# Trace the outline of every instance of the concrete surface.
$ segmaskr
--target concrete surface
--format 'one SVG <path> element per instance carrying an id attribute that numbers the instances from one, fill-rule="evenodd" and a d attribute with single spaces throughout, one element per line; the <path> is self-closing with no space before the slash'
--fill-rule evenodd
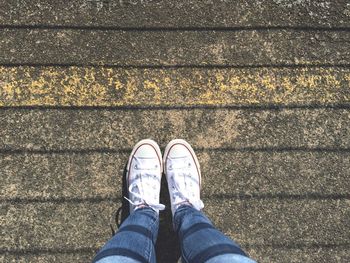
<path id="1" fill-rule="evenodd" d="M 350 153 L 339 154 L 334 152 L 286 151 L 278 152 L 252 151 L 207 150 L 198 152 L 198 156 L 202 160 L 204 196 L 211 197 L 255 198 L 255 196 L 268 199 L 269 197 L 293 199 L 316 199 L 320 197 L 335 199 L 342 196 L 347 197 L 350 193 L 350 184 L 344 171 L 349 170 L 350 162 Z M 36 202 L 51 200 L 59 202 L 70 201 L 68 199 L 87 200 L 115 198 L 122 194 L 121 189 L 117 186 L 122 184 L 120 169 L 127 160 L 128 154 L 91 152 L 87 153 L 48 153 L 27 153 L 5 154 L 1 162 L 4 189 L 1 193 L 0 199 L 9 202 L 27 203 L 31 201 Z M 217 182 L 216 175 L 222 176 L 225 180 Z"/>
<path id="2" fill-rule="evenodd" d="M 186 138 L 195 148 L 202 166 L 204 210 L 218 228 L 241 244 L 248 254 L 261 263 L 334 262 L 350 262 L 350 33 L 350 4 L 346 0 L 328 1 L 287 0 L 191 1 L 97 1 L 5 0 L 0 2 L 0 226 L 0 262 L 90 262 L 97 250 L 111 235 L 109 225 L 113 213 L 122 205 L 124 167 L 133 146 L 138 140 L 150 137 L 158 141 L 162 149 L 173 138 Z M 171 216 L 168 210 L 161 214 L 160 230 L 157 250 L 159 262 L 178 262 L 179 246 L 171 227 Z M 162 187 L 161 200 L 169 205 L 166 188 Z"/>
<path id="3" fill-rule="evenodd" d="M 39 151 L 48 152 L 57 150 L 62 152 L 97 151 L 130 151 L 135 142 L 142 138 L 153 137 L 162 147 L 174 137 L 182 137 L 190 141 L 194 147 L 207 149 L 228 148 L 234 150 L 290 150 L 294 148 L 302 150 L 323 150 L 348 151 L 350 144 L 350 114 L 348 109 L 319 108 L 303 109 L 262 109 L 258 108 L 238 109 L 196 109 L 190 108 L 176 109 L 102 109 L 88 108 L 84 109 L 68 108 L 57 109 L 49 108 L 39 109 L 35 108 L 21 109 L 2 109 L 0 116 L 3 123 L 0 133 L 2 140 L 0 145 L 3 151 Z"/>
<path id="4" fill-rule="evenodd" d="M 236 66 L 259 65 L 301 65 L 310 64 L 315 65 L 344 64 L 349 65 L 350 57 L 349 44 L 350 34 L 348 30 L 337 31 L 329 30 L 287 30 L 283 29 L 271 30 L 249 30 L 217 31 L 213 30 L 203 31 L 190 30 L 180 31 L 138 31 L 112 30 L 51 29 L 3 29 L 0 33 L 2 55 L 0 59 L 0 63 L 17 65 L 22 63 L 32 65 L 52 64 L 67 65 L 85 65 L 150 66 L 213 65 Z"/>
<path id="5" fill-rule="evenodd" d="M 134 27 L 150 28 L 179 27 L 247 27 L 273 27 L 277 26 L 288 27 L 340 27 L 347 28 L 350 24 L 350 7 L 347 0 L 322 1 L 298 0 L 237 0 L 233 1 L 227 0 L 180 0 L 176 1 L 166 0 L 81 0 L 63 1 L 41 0 L 3 0 L 0 4 L 0 23 L 4 25 L 20 25 L 73 26 Z"/>
<path id="6" fill-rule="evenodd" d="M 135 106 L 139 107 L 160 106 L 196 106 L 201 105 L 224 106 L 230 105 L 249 106 L 279 105 L 284 106 L 303 105 L 307 106 L 314 105 L 349 105 L 350 97 L 349 91 L 350 81 L 350 68 L 342 67 L 321 68 L 323 67 L 301 68 L 223 68 L 219 69 L 215 68 L 208 69 L 194 68 L 143 69 L 135 68 L 124 69 L 107 67 L 19 67 L 0 67 L 0 81 L 2 85 L 0 101 L 0 106 L 103 106 L 126 107 Z"/>

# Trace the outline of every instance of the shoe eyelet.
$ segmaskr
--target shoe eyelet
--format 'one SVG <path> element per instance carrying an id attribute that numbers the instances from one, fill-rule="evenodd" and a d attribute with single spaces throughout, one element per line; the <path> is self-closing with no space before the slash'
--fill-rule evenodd
<path id="1" fill-rule="evenodd" d="M 136 163 L 134 166 L 134 169 L 138 169 L 138 167 Z"/>

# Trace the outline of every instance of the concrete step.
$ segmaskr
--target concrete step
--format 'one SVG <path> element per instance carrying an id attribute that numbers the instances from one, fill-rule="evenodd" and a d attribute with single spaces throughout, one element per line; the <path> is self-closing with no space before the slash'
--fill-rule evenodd
<path id="1" fill-rule="evenodd" d="M 309 200 L 350 198 L 350 181 L 348 180 L 350 168 L 350 153 L 334 152 L 318 152 L 296 151 L 270 152 L 204 151 L 197 151 L 202 171 L 202 196 L 206 198 L 247 200 L 254 199 L 272 199 Z M 27 204 L 53 201 L 57 203 L 112 200 L 117 200 L 122 194 L 122 183 L 123 171 L 128 159 L 129 153 L 123 153 L 51 154 L 6 154 L 0 159 L 1 175 L 2 173 L 0 201 L 10 203 Z"/>
<path id="2" fill-rule="evenodd" d="M 0 106 L 95 106 L 105 107 L 192 106 L 208 105 L 217 106 L 255 106 L 259 107 L 273 105 L 287 106 L 338 105 L 350 105 L 350 68 L 326 68 L 314 67 L 292 68 L 219 68 L 213 69 L 189 68 L 147 69 L 134 68 L 126 69 L 107 67 L 0 67 Z"/>
<path id="3" fill-rule="evenodd" d="M 349 30 L 337 31 L 329 31 L 307 30 L 302 31 L 286 30 L 192 31 L 130 31 L 78 30 L 14 29 L 2 29 L 0 33 L 0 60 L 0 64 L 11 65 L 25 64 L 42 65 L 102 65 L 125 66 L 221 66 L 302 65 L 337 65 L 348 64 L 350 57 L 348 45 L 350 34 Z"/>
<path id="4" fill-rule="evenodd" d="M 350 259 L 347 246 L 329 246 L 323 250 L 316 246 L 313 248 L 308 248 L 297 246 L 292 246 L 287 248 L 283 246 L 274 246 L 270 247 L 261 247 L 249 249 L 250 255 L 256 259 L 259 254 L 262 259 L 260 262 L 276 263 L 281 262 L 298 263 L 303 262 L 307 263 L 316 262 L 322 263 L 335 262 L 348 262 Z M 58 249 L 50 250 L 34 250 L 29 253 L 22 251 L 14 252 L 17 254 L 11 253 L 0 255 L 0 259 L 3 262 L 12 262 L 21 263 L 34 262 L 38 263 L 55 262 L 73 262 L 82 263 L 91 262 L 91 260 L 95 254 L 95 250 L 84 248 L 85 249 L 71 250 L 62 250 Z M 163 263 L 172 262 L 178 262 L 176 261 L 169 261 L 169 258 L 165 257 L 161 257 L 157 262 Z"/>
<path id="5" fill-rule="evenodd" d="M 54 250 L 36 250 L 29 253 L 22 251 L 17 251 L 14 253 L 5 253 L 0 256 L 0 260 L 3 262 L 12 262 L 20 263 L 35 262 L 39 263 L 54 262 L 71 262 L 82 263 L 91 262 L 96 252 L 89 249 L 64 251 L 57 249 Z"/>
<path id="6" fill-rule="evenodd" d="M 323 249 L 334 246 L 349 246 L 348 239 L 349 233 L 348 222 L 350 205 L 349 200 L 306 200 L 262 199 L 242 200 L 223 198 L 204 199 L 206 205 L 205 212 L 221 230 L 248 249 L 253 248 L 277 246 L 302 248 L 306 250 L 318 246 Z M 110 236 L 109 222 L 112 211 L 118 207 L 118 201 L 56 203 L 54 201 L 32 204 L 1 204 L 1 218 L 3 230 L 3 235 L 1 236 L 2 250 L 18 250 L 24 253 L 28 250 L 78 250 L 90 247 L 93 252 L 104 243 Z M 266 255 L 263 250 L 259 248 L 257 258 L 269 257 L 274 255 Z M 170 220 L 167 224 L 171 224 Z"/>
<path id="7" fill-rule="evenodd" d="M 349 7 L 347 0 L 327 1 L 308 1 L 268 0 L 256 1 L 252 0 L 218 1 L 184 0 L 174 1 L 168 0 L 164 1 L 154 0 L 120 0 L 116 1 L 108 0 L 94 0 L 90 1 L 74 0 L 67 2 L 53 2 L 49 0 L 23 0 L 19 1 L 3 0 L 0 5 L 0 24 L 5 25 L 32 25 L 95 26 L 118 27 L 223 27 L 288 26 L 313 27 L 345 27 L 350 25 L 349 18 Z"/>
<path id="8" fill-rule="evenodd" d="M 282 245 L 283 246 L 278 246 L 266 248 L 259 248 L 256 250 L 262 251 L 261 258 L 261 262 L 288 262 L 292 263 L 309 262 L 307 263 L 316 262 L 324 263 L 331 262 L 346 262 L 350 260 L 350 257 L 348 251 L 349 250 L 348 245 L 340 246 L 326 246 L 323 248 L 320 246 L 315 245 L 313 248 L 306 248 L 303 246 L 286 247 Z M 251 255 L 257 255 L 254 250 L 250 250 Z"/>
<path id="9" fill-rule="evenodd" d="M 155 139 L 160 145 L 165 146 L 172 138 L 186 138 L 195 148 L 214 149 L 219 148 L 241 150 L 258 150 L 281 151 L 285 150 L 338 151 L 347 151 L 350 145 L 350 113 L 348 109 L 263 109 L 174 109 L 164 110 L 154 109 L 146 110 L 94 109 L 67 109 L 8 109 L 0 111 L 1 126 L 0 135 L 2 139 L 0 145 L 2 152 L 10 151 L 29 152 L 57 152 L 65 153 L 74 152 L 79 153 L 99 151 L 106 152 L 112 152 L 129 151 L 138 140 L 151 137 Z"/>
<path id="10" fill-rule="evenodd" d="M 162 1 L 145 1 L 73 0 L 68 2 L 45 0 L 3 0 L 0 5 L 0 165 L 2 178 L 0 182 L 1 262 L 90 262 L 97 250 L 110 236 L 109 222 L 112 214 L 122 203 L 122 179 L 123 169 L 133 145 L 140 139 L 152 137 L 164 148 L 169 140 L 180 137 L 188 140 L 195 148 L 202 166 L 205 212 L 222 231 L 239 242 L 252 257 L 263 263 L 300 262 L 349 262 L 350 172 L 350 78 L 349 71 L 350 7 L 347 0 L 330 1 L 249 0 L 227 1 L 170 0 Z M 171 228 L 171 217 L 168 211 L 161 213 L 161 227 L 157 246 L 158 262 L 177 263 L 180 249 Z M 167 192 L 163 190 L 160 199 L 168 205 Z"/>

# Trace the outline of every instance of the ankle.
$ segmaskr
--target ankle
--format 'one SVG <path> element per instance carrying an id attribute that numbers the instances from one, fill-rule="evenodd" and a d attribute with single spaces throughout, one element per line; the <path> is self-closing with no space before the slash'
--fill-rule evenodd
<path id="1" fill-rule="evenodd" d="M 174 205 L 174 213 L 180 208 L 184 206 L 188 206 L 193 207 L 193 205 L 188 201 L 184 201 L 182 202 L 181 202 L 177 204 Z"/>

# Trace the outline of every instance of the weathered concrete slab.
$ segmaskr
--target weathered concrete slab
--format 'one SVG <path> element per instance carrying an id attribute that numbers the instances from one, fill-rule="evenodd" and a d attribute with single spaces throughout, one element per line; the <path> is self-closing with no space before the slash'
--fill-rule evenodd
<path id="1" fill-rule="evenodd" d="M 211 198 L 207 203 L 206 213 L 222 231 L 235 239 L 240 243 L 255 245 L 271 245 L 284 246 L 288 247 L 288 244 L 298 244 L 305 247 L 319 244 L 320 246 L 330 244 L 348 244 L 349 229 L 348 228 L 350 212 L 350 200 L 344 200 L 250 200 L 240 201 L 229 199 L 216 199 Z"/>
<path id="2" fill-rule="evenodd" d="M 197 150 L 203 170 L 203 197 L 206 205 L 205 211 L 221 230 L 236 240 L 259 262 L 349 262 L 350 174 L 350 79 L 349 74 L 350 6 L 347 0 L 325 1 L 288 0 L 188 1 L 73 0 L 69 2 L 45 0 L 3 0 L 0 4 L 0 70 L 0 106 L 6 106 L 0 110 L 0 169 L 1 173 L 0 212 L 1 235 L 0 262 L 89 262 L 98 248 L 110 237 L 109 223 L 112 212 L 121 205 L 122 171 L 132 146 L 140 139 L 152 137 L 163 146 L 171 139 L 180 137 L 188 140 Z M 169 231 L 172 222 L 163 215 L 161 246 L 156 247 L 162 252 L 159 262 L 167 262 L 171 242 L 163 238 L 175 235 Z M 19 109 L 9 109 L 13 106 L 23 107 Z M 69 109 L 61 106 L 76 106 Z M 39 109 L 33 106 L 47 106 Z"/>
<path id="3" fill-rule="evenodd" d="M 128 158 L 128 154 L 85 154 L 43 155 L 31 155 L 15 155 L 3 156 L 0 160 L 0 168 L 2 172 L 1 189 L 1 197 L 2 201 L 12 199 L 15 203 L 17 198 L 31 202 L 31 199 L 42 200 L 54 200 L 64 202 L 70 199 L 81 201 L 87 200 L 105 200 L 109 197 L 114 198 L 121 196 L 122 191 L 121 187 L 122 183 L 123 170 Z"/>
<path id="4" fill-rule="evenodd" d="M 212 197 L 220 199 L 222 197 L 249 199 L 249 195 L 252 199 L 267 199 L 271 198 L 284 199 L 329 199 L 345 196 L 349 199 L 350 183 L 350 168 L 350 156 L 348 153 L 304 152 L 288 152 L 270 153 L 263 152 L 247 153 L 227 152 L 223 153 L 219 152 L 200 153 L 199 156 L 201 162 L 203 174 L 203 185 L 202 192 L 204 197 Z"/>
<path id="5" fill-rule="evenodd" d="M 260 260 L 257 262 L 264 263 L 279 263 L 283 262 L 294 263 L 312 263 L 316 262 L 321 263 L 335 262 L 337 263 L 348 262 L 350 259 L 348 246 L 340 247 L 327 246 L 323 248 L 315 246 L 315 248 L 308 248 L 304 247 L 296 248 L 287 248 L 282 246 L 268 248 L 266 247 L 260 247 L 257 249 L 247 249 L 252 257 Z"/>
<path id="6" fill-rule="evenodd" d="M 349 200 L 319 200 L 315 201 L 305 200 L 249 200 L 215 199 L 211 198 L 205 200 L 207 214 L 220 229 L 240 243 L 250 246 L 269 246 L 273 245 L 284 246 L 311 247 L 318 243 L 320 247 L 330 245 L 334 246 L 348 244 L 349 228 L 348 228 L 350 208 Z M 1 220 L 4 231 L 1 240 L 4 249 L 19 249 L 23 250 L 41 248 L 51 249 L 72 250 L 87 247 L 97 248 L 103 244 L 110 236 L 109 222 L 111 213 L 118 203 L 104 201 L 96 204 L 92 203 L 66 203 L 60 204 L 52 203 L 16 205 L 1 205 Z"/>
<path id="7" fill-rule="evenodd" d="M 347 0 L 325 1 L 326 0 L 316 1 L 270 0 L 254 1 L 254 0 L 220 1 L 182 0 L 178 1 L 142 0 L 120 0 L 116 1 L 108 0 L 77 0 L 66 2 L 43 0 L 2 0 L 0 6 L 0 23 L 7 25 L 64 25 L 122 27 L 213 27 L 294 26 L 304 26 L 345 27 L 350 25 L 350 8 Z"/>
<path id="8" fill-rule="evenodd" d="M 239 150 L 263 150 L 276 151 L 297 149 L 302 150 L 320 149 L 320 151 L 348 149 L 350 145 L 350 112 L 346 109 L 292 109 L 276 110 L 246 109 L 242 110 L 228 109 L 191 109 L 155 110 L 84 110 L 70 109 L 25 110 L 9 109 L 0 111 L 1 128 L 0 133 L 0 146 L 1 150 L 38 151 L 46 152 L 57 151 L 64 153 L 72 151 L 79 153 L 99 151 L 111 152 L 127 150 L 128 153 L 136 142 L 142 139 L 151 137 L 164 147 L 173 138 L 183 138 L 187 140 L 196 148 L 214 149 L 219 148 L 229 148 Z"/>
<path id="9" fill-rule="evenodd" d="M 283 262 L 294 263 L 315 263 L 313 262 L 324 263 L 335 262 L 339 263 L 348 262 L 350 258 L 347 247 L 343 248 L 334 247 L 324 248 L 293 248 L 277 247 L 279 248 L 271 247 L 259 247 L 258 249 L 246 248 L 244 249 L 253 259 L 259 259 L 259 263 L 279 263 Z M 92 248 L 91 251 L 82 252 L 60 253 L 53 255 L 44 252 L 37 255 L 28 254 L 15 256 L 9 254 L 0 256 L 0 260 L 4 262 L 23 263 L 35 263 L 58 262 L 75 262 L 83 263 L 90 262 L 95 254 L 95 252 Z M 165 262 L 166 258 L 160 263 Z"/>
<path id="10" fill-rule="evenodd" d="M 36 253 L 22 253 L 19 251 L 16 255 L 7 253 L 0 256 L 0 261 L 10 263 L 37 263 L 58 262 L 67 262 L 84 263 L 91 262 L 96 252 L 92 249 L 80 251 L 72 251 L 69 253 L 60 252 L 58 249 L 53 251 L 36 251 Z"/>
<path id="11" fill-rule="evenodd" d="M 350 104 L 350 68 L 253 68 L 199 69 L 191 68 L 169 69 L 128 69 L 97 67 L 98 68 L 87 67 L 83 68 L 77 67 L 0 67 L 0 106 L 117 106 L 157 106 L 228 105 L 307 105 Z"/>
<path id="12" fill-rule="evenodd" d="M 138 66 L 149 65 L 216 65 L 233 66 L 266 65 L 301 65 L 310 64 L 321 65 L 328 64 L 335 65 L 348 64 L 350 60 L 350 51 L 349 47 L 350 31 L 346 30 L 337 32 L 312 30 L 303 31 L 293 30 L 273 30 L 213 31 L 142 31 L 70 30 L 26 29 L 2 29 L 0 33 L 0 64 L 66 64 L 89 65 L 93 64 L 121 66 L 126 65 Z"/>
<path id="13" fill-rule="evenodd" d="M 284 199 L 293 200 L 350 198 L 350 153 L 304 152 L 241 152 L 229 151 L 225 152 L 211 151 L 207 152 L 199 151 L 198 156 L 202 169 L 202 196 L 207 198 L 258 199 Z M 110 199 L 117 200 L 122 194 L 121 187 L 124 167 L 128 159 L 129 153 L 122 154 L 114 153 L 92 153 L 88 154 L 43 154 L 3 155 L 0 159 L 0 167 L 2 178 L 0 200 L 9 203 L 40 203 L 50 201 L 61 203 L 70 202 L 97 202 Z"/>
<path id="14" fill-rule="evenodd" d="M 1 204 L 1 219 L 3 231 L 1 239 L 2 249 L 6 249 L 11 251 L 11 249 L 31 249 L 38 248 L 51 249 L 55 248 L 63 250 L 75 250 L 81 247 L 92 247 L 96 248 L 103 245 L 103 241 L 111 236 L 111 232 L 109 225 L 113 212 L 121 205 L 117 202 L 107 201 L 96 203 L 87 202 L 83 203 L 68 203 L 58 204 L 54 202 L 39 204 L 11 205 L 7 204 Z"/>

